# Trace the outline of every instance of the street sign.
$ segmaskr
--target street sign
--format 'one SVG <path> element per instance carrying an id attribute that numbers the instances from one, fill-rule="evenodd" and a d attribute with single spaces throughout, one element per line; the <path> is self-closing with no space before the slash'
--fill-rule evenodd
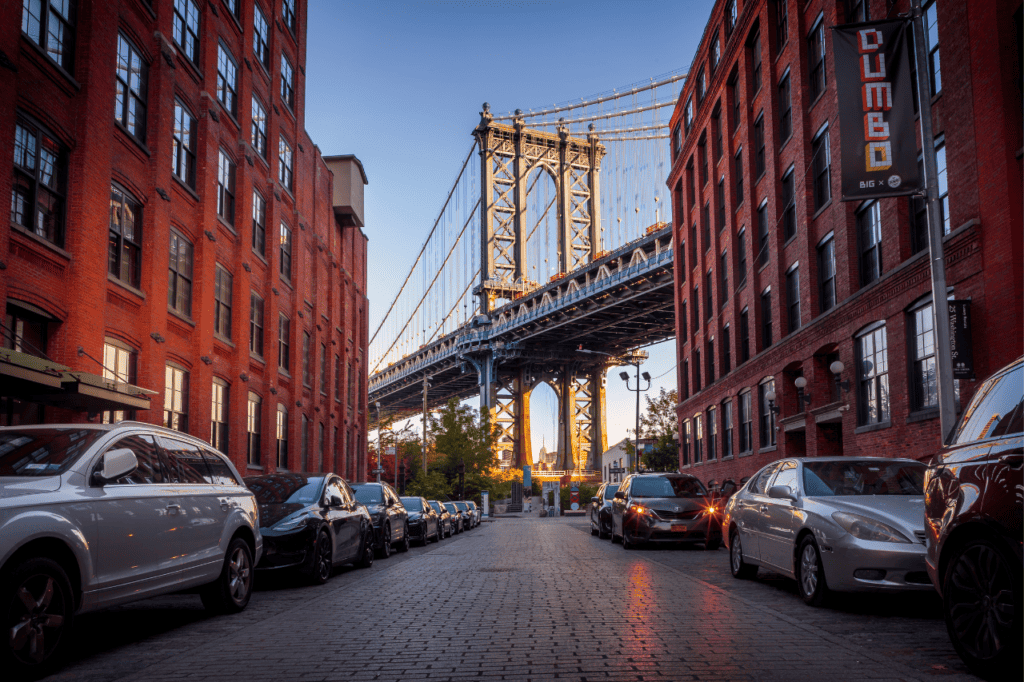
<path id="1" fill-rule="evenodd" d="M 625 473 L 625 468 L 621 467 L 610 467 L 607 471 L 611 474 L 618 474 Z"/>
<path id="2" fill-rule="evenodd" d="M 973 356 L 971 338 L 971 331 L 970 300 L 952 300 L 948 302 L 950 334 L 950 347 L 954 379 L 974 379 Z"/>
<path id="3" fill-rule="evenodd" d="M 396 456 L 396 446 L 392 445 L 387 445 L 384 449 L 386 456 Z"/>

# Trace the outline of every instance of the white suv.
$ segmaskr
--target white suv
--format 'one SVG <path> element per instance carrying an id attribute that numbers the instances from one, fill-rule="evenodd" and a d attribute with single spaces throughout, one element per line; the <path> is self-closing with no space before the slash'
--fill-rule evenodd
<path id="1" fill-rule="evenodd" d="M 0 646 L 0 670 L 36 676 L 55 668 L 66 650 L 75 614 L 197 586 L 206 607 L 223 613 L 244 610 L 252 593 L 253 569 L 262 552 L 256 501 L 230 462 L 201 440 L 175 431 L 135 421 L 108 425 L 77 424 L 0 427 L 0 612 L 4 618 Z"/>

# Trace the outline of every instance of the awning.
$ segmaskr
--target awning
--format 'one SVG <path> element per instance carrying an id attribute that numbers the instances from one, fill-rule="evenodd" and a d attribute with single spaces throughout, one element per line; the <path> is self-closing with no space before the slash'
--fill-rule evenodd
<path id="1" fill-rule="evenodd" d="M 129 384 L 108 379 L 98 375 L 82 371 L 65 371 L 62 376 L 62 384 L 64 391 L 61 407 L 92 412 L 137 409 L 146 410 L 150 409 L 150 396 L 158 392 Z"/>
<path id="2" fill-rule="evenodd" d="M 20 396 L 27 393 L 60 393 L 62 389 L 62 374 L 70 369 L 66 366 L 8 348 L 0 348 L 0 396 Z"/>

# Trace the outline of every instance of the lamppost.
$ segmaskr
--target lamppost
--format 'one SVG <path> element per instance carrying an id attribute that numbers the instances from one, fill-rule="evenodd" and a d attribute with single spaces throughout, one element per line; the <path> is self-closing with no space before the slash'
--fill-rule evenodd
<path id="1" fill-rule="evenodd" d="M 627 371 L 620 372 L 620 377 L 626 384 L 628 390 L 636 391 L 636 400 L 635 439 L 634 456 L 637 462 L 639 461 L 639 439 L 640 403 L 640 393 L 649 390 L 651 383 L 651 378 L 648 372 L 640 373 L 640 367 L 639 362 L 636 362 L 636 388 L 629 388 L 629 375 Z M 640 380 L 641 376 L 647 382 L 647 386 L 641 390 L 640 386 Z M 634 469 L 634 464 L 631 460 L 628 473 L 632 473 Z"/>
<path id="2" fill-rule="evenodd" d="M 842 396 L 841 390 L 848 392 L 850 389 L 850 384 L 849 380 L 841 381 L 841 375 L 845 368 L 844 363 L 837 359 L 836 361 L 832 362 L 829 369 L 833 373 L 836 387 L 836 401 L 840 400 Z"/>
<path id="3" fill-rule="evenodd" d="M 382 455 L 381 446 L 381 421 L 380 417 L 381 403 L 376 400 L 375 405 L 377 413 L 377 457 L 376 478 L 377 483 L 381 483 L 381 473 L 382 469 L 381 460 Z"/>
<path id="4" fill-rule="evenodd" d="M 430 377 L 424 376 L 423 383 L 423 426 L 423 436 L 421 452 L 423 463 L 423 471 L 425 477 L 427 473 L 427 456 L 428 422 L 428 390 L 431 385 Z"/>

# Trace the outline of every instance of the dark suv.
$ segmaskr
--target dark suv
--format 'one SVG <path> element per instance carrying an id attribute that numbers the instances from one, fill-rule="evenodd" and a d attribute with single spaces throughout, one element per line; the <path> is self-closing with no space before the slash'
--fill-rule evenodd
<path id="1" fill-rule="evenodd" d="M 372 482 L 352 485 L 357 501 L 365 505 L 373 521 L 375 541 L 375 545 L 380 556 L 385 558 L 390 556 L 393 546 L 403 552 L 408 551 L 410 546 L 408 514 L 395 490 L 389 484 Z"/>
<path id="2" fill-rule="evenodd" d="M 985 678 L 1021 679 L 1022 591 L 1024 560 L 1022 556 L 1022 465 L 1024 454 L 1024 361 L 1023 357 L 993 375 L 979 387 L 962 414 L 945 447 L 932 460 L 925 479 L 925 529 L 928 549 L 927 568 L 933 584 L 942 596 L 947 629 L 955 649 L 972 671 Z"/>

